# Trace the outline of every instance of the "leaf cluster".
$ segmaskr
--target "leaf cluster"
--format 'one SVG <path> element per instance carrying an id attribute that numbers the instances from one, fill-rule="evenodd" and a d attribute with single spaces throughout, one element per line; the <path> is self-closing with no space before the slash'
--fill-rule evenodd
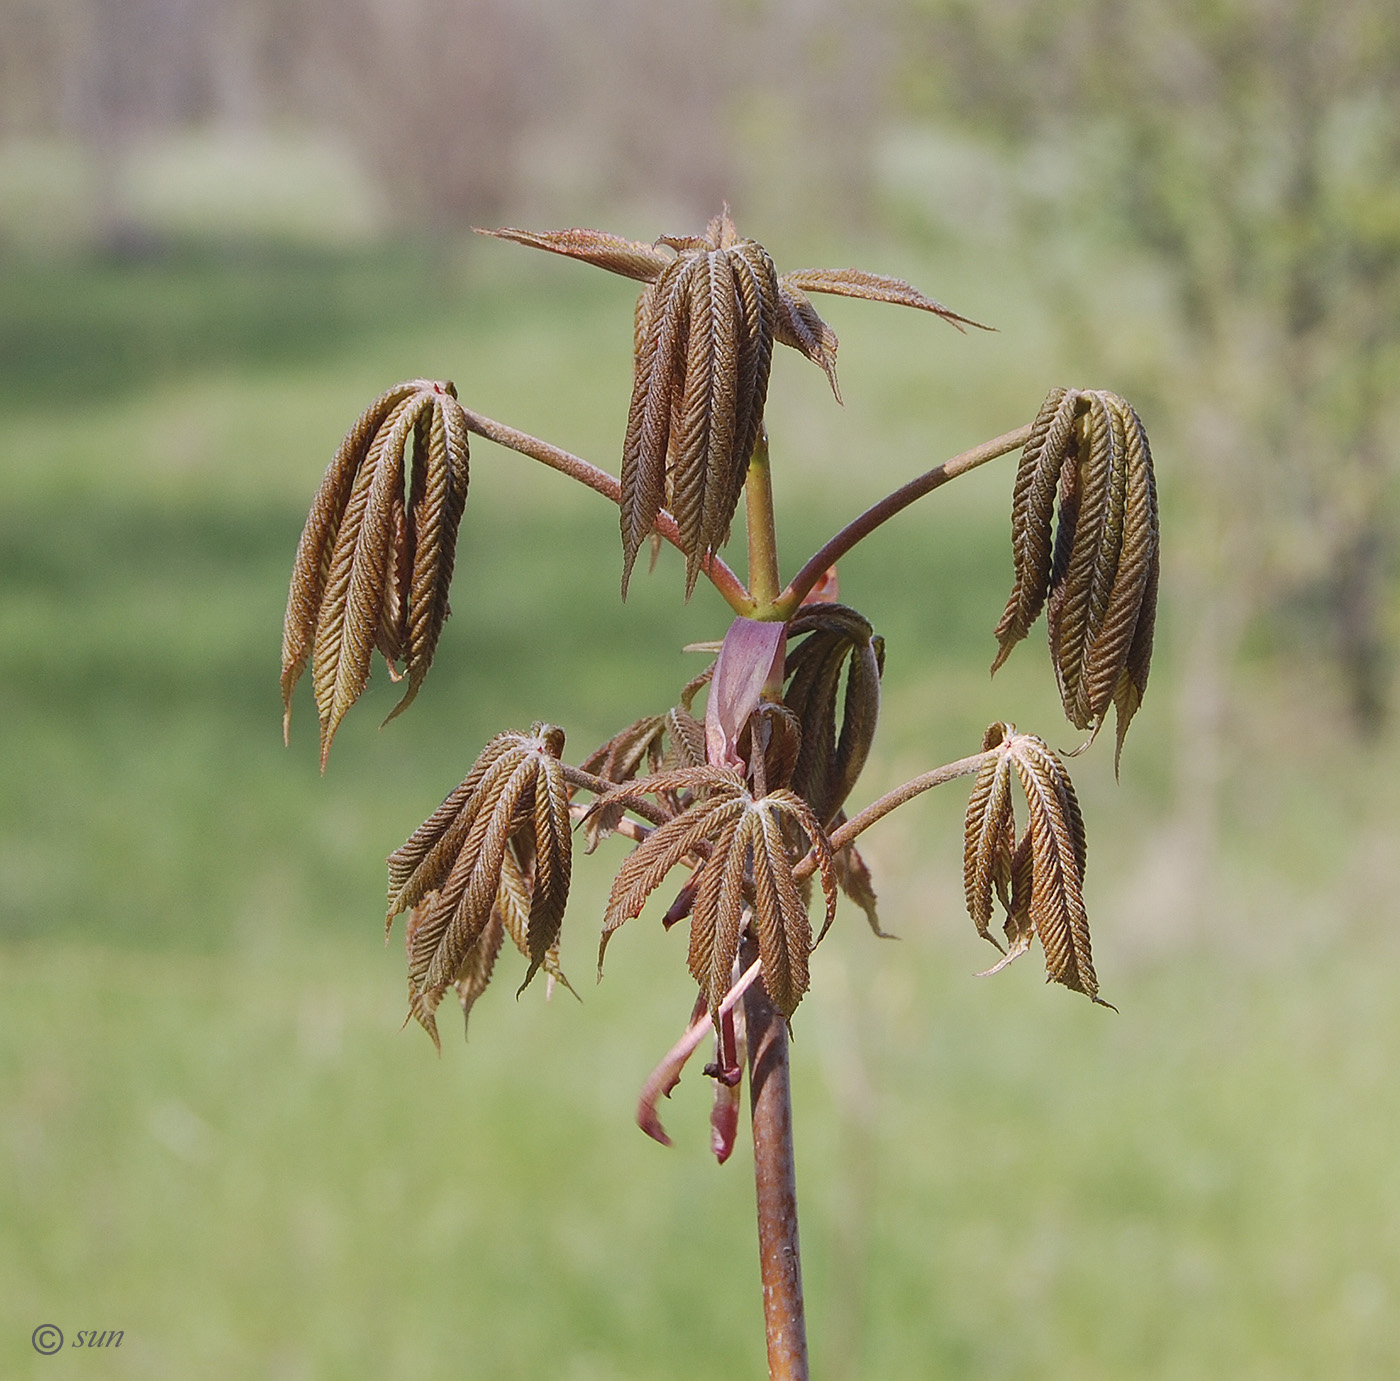
<path id="1" fill-rule="evenodd" d="M 707 558 L 727 541 L 752 454 L 760 437 L 774 340 L 798 350 L 824 370 L 838 399 L 836 334 L 818 314 L 806 294 L 818 292 L 902 305 L 928 311 L 958 326 L 978 325 L 919 292 L 905 281 L 852 268 L 796 270 L 779 276 L 765 247 L 739 235 L 726 207 L 701 236 L 662 237 L 651 245 L 585 228 L 540 233 L 507 227 L 482 233 L 575 258 L 644 283 L 634 318 L 634 384 L 622 456 L 620 519 L 624 559 L 622 589 L 625 596 L 635 560 L 664 506 L 675 517 L 687 563 L 686 588 L 688 597 Z"/>
<path id="2" fill-rule="evenodd" d="M 1110 392 L 1055 389 L 1046 397 L 1025 446 L 1014 486 L 1012 517 L 1014 586 L 995 634 L 1001 646 L 992 668 L 994 673 L 1046 606 L 1051 653 L 1065 713 L 1076 727 L 1098 733 L 1111 703 L 1116 710 L 1117 753 L 1145 692 L 1151 662 L 1159 570 L 1159 527 L 1154 471 L 1146 433 L 1136 413 L 1126 401 Z M 1058 521 L 1051 530 L 1058 498 Z"/>
<path id="3" fill-rule="evenodd" d="M 456 983 L 466 1009 L 486 985 L 504 934 L 508 933 L 530 960 L 522 989 L 542 966 L 558 976 L 555 952 L 570 885 L 572 848 L 569 790 L 560 756 L 565 742 L 562 729 L 538 722 L 528 734 L 508 730 L 489 741 L 466 778 L 388 860 L 389 891 L 386 927 L 400 911 L 412 910 L 407 937 L 410 1012 L 437 1041 L 434 1011 L 446 989 Z"/>
<path id="4" fill-rule="evenodd" d="M 705 766 L 661 772 L 599 798 L 600 809 L 648 794 L 686 793 L 690 804 L 646 837 L 619 867 L 608 899 L 599 954 L 600 973 L 608 939 L 627 920 L 637 915 L 674 866 L 686 862 L 696 865 L 687 963 L 714 1016 L 730 987 L 746 916 L 752 912 L 766 989 L 775 1005 L 790 1017 L 807 989 L 809 953 L 835 918 L 837 881 L 829 844 L 811 807 L 786 787 L 755 797 L 738 770 Z M 785 831 L 795 827 L 816 855 L 826 902 L 826 918 L 821 932 L 814 941 L 802 890 L 795 875 Z"/>
<path id="5" fill-rule="evenodd" d="M 458 528 L 467 495 L 469 475 L 467 426 L 452 383 L 418 379 L 394 386 L 369 406 L 344 438 L 315 496 L 295 557 L 284 626 L 282 657 L 284 737 L 288 734 L 293 690 L 309 660 L 321 728 L 321 759 L 323 770 L 336 727 L 368 683 L 372 652 L 380 650 L 394 679 L 407 678 L 406 692 L 388 718 L 396 717 L 414 699 L 431 662 L 446 617 Z M 411 445 L 411 474 L 405 486 L 405 461 Z"/>
<path id="6" fill-rule="evenodd" d="M 1015 727 L 998 722 L 988 727 L 983 746 L 987 756 L 975 779 L 965 822 L 964 877 L 967 907 L 979 934 L 1001 949 L 989 928 L 996 900 L 1005 911 L 1006 956 L 991 973 L 1025 952 L 1038 937 L 1045 953 L 1047 977 L 1099 1002 L 1082 887 L 1087 856 L 1084 824 L 1073 786 L 1059 759 L 1038 736 L 1016 733 Z M 1018 779 L 1027 805 L 1027 826 L 1018 838 L 1012 794 L 1012 774 Z"/>

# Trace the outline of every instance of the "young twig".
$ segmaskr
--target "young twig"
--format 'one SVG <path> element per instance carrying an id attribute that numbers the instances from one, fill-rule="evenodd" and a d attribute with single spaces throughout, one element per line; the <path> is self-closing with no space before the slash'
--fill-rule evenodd
<path id="1" fill-rule="evenodd" d="M 621 483 L 615 476 L 578 456 L 464 407 L 462 411 L 469 430 L 504 447 L 533 459 L 574 479 L 618 505 L 621 497 Z M 716 554 L 702 559 L 700 568 L 737 615 L 752 616 L 756 607 L 755 601 L 729 566 Z M 663 508 L 657 516 L 654 529 L 662 538 L 681 551 L 685 549 L 675 518 Z"/>
<path id="2" fill-rule="evenodd" d="M 1025 445 L 1032 429 L 1027 425 L 968 450 L 917 477 L 872 506 L 836 534 L 806 562 L 776 602 L 784 617 L 790 617 L 828 569 L 878 527 L 917 500 L 958 476 Z"/>

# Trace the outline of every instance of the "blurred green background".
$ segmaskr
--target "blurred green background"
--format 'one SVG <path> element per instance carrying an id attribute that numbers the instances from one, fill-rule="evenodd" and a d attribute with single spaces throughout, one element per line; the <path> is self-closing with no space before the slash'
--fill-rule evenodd
<path id="1" fill-rule="evenodd" d="M 783 267 L 850 263 L 901 276 L 999 332 L 961 336 L 933 319 L 833 298 L 845 407 L 795 352 L 779 352 L 769 406 L 785 571 L 886 488 L 1030 417 L 1052 384 L 1111 387 L 1135 401 L 1153 437 L 1163 498 L 1164 583 L 1153 681 L 1115 783 L 1108 743 L 1072 761 L 1090 835 L 1088 898 L 1101 983 L 1118 1016 L 1043 984 L 1034 957 L 993 979 L 960 901 L 961 788 L 921 799 L 866 837 L 891 943 L 843 913 L 794 1022 L 799 1171 L 814 1374 L 820 1377 L 1328 1378 L 1400 1375 L 1400 995 L 1394 913 L 1400 875 L 1400 752 L 1392 725 L 1400 302 L 1400 22 L 1385 3 L 995 3 L 694 0 L 694 4 L 299 0 L 4 0 L 0 5 L 0 1310 L 0 1369 L 6 1377 L 634 1378 L 762 1375 L 762 1328 L 747 1151 L 719 1169 L 707 1153 L 708 1081 L 690 1073 L 665 1111 L 677 1145 L 663 1151 L 631 1125 L 637 1089 L 690 1010 L 679 935 L 643 916 L 610 949 L 607 981 L 591 983 L 597 918 L 620 840 L 579 863 L 562 958 L 584 1000 L 512 994 L 510 965 L 441 1059 L 402 1019 L 402 952 L 379 946 L 383 863 L 501 728 L 557 721 L 580 757 L 620 725 L 669 705 L 699 663 L 681 645 L 723 633 L 725 609 L 703 590 L 685 607 L 673 552 L 619 604 L 616 522 L 606 504 L 509 453 L 476 443 L 449 624 L 418 703 L 380 733 L 394 690 L 379 671 L 320 778 L 308 687 L 282 748 L 277 677 L 284 584 L 309 497 L 340 436 L 370 398 L 401 377 L 452 377 L 468 405 L 615 467 L 629 391 L 631 284 L 468 234 L 469 224 L 601 225 L 638 238 L 697 230 L 723 199 Z M 888 639 L 884 720 L 856 805 L 919 770 L 970 753 L 995 717 L 1072 748 L 1039 634 L 989 683 L 993 628 L 1009 586 L 1009 458 L 924 500 L 841 565 L 842 592 Z M 120 1349 L 72 1355 L 77 1331 L 123 1329 Z M 54 1358 L 30 1347 L 42 1322 L 70 1338 Z"/>

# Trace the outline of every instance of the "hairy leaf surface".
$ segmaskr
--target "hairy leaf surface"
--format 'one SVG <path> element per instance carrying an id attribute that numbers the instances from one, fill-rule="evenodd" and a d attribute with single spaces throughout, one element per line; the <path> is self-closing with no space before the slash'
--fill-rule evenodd
<path id="1" fill-rule="evenodd" d="M 389 663 L 391 677 L 401 679 L 394 663 L 403 662 L 407 687 L 391 719 L 414 699 L 429 668 L 447 612 L 458 528 L 467 494 L 469 472 L 467 427 L 452 384 L 416 379 L 391 389 L 371 404 L 344 439 L 315 497 L 295 558 L 284 625 L 282 660 L 284 738 L 289 732 L 292 692 L 309 660 L 321 727 L 321 757 L 323 769 L 337 725 L 368 683 L 371 654 L 377 646 Z M 411 469 L 405 494 L 405 457 L 411 455 Z"/>
<path id="2" fill-rule="evenodd" d="M 992 667 L 995 672 L 1045 607 L 1053 665 L 1065 713 L 1076 727 L 1098 733 L 1111 704 L 1117 708 L 1117 752 L 1145 691 L 1150 665 L 1160 560 L 1157 500 L 1150 448 L 1140 418 L 1122 398 L 1109 392 L 1056 389 L 1048 396 L 1033 425 L 1018 470 L 1012 505 L 1013 589 L 995 633 L 1001 647 Z"/>
<path id="3" fill-rule="evenodd" d="M 1097 978 L 1093 967 L 1089 925 L 1082 892 L 1086 855 L 1084 824 L 1073 786 L 1057 756 L 1041 739 L 995 722 L 984 737 L 985 759 L 974 783 L 965 824 L 964 879 L 968 910 L 980 935 L 1002 948 L 988 930 L 995 899 L 1006 911 L 1005 933 L 1010 946 L 1000 967 L 1028 948 L 1032 934 L 1042 942 L 1048 977 L 1099 1002 Z M 1011 791 L 1013 773 L 1027 805 L 1027 826 L 1018 840 Z"/>
<path id="4" fill-rule="evenodd" d="M 528 735 L 513 731 L 497 735 L 487 746 L 466 779 L 389 860 L 388 925 L 401 910 L 412 909 L 408 940 L 410 1012 L 437 1041 L 433 1012 L 447 987 L 465 981 L 468 1009 L 489 978 L 492 965 L 478 949 L 496 917 L 530 960 L 525 985 L 540 968 L 559 978 L 556 947 L 569 888 L 572 843 L 568 788 L 560 759 L 564 742 L 563 731 L 547 724 L 536 724 Z"/>

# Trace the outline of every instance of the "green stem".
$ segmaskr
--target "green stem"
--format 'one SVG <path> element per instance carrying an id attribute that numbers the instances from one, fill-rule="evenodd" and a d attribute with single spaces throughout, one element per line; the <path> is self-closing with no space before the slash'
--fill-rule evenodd
<path id="1" fill-rule="evenodd" d="M 749 617 L 762 620 L 783 618 L 773 607 L 779 595 L 780 585 L 769 451 L 766 429 L 760 428 L 759 436 L 749 463 L 745 484 L 749 583 L 755 610 Z"/>
<path id="2" fill-rule="evenodd" d="M 469 430 L 502 446 L 527 456 L 578 481 L 618 505 L 621 501 L 621 482 L 608 472 L 569 452 L 463 407 L 466 423 Z M 701 570 L 737 615 L 755 617 L 755 601 L 735 574 L 721 558 L 713 554 L 702 561 Z M 662 509 L 655 524 L 655 529 L 663 539 L 683 551 L 679 530 L 672 514 Z"/>
<path id="3" fill-rule="evenodd" d="M 787 588 L 776 599 L 777 617 L 790 618 L 827 569 L 879 526 L 918 499 L 958 476 L 1025 445 L 1031 430 L 1030 424 L 964 452 L 912 480 L 871 507 L 832 537 L 801 569 Z"/>

